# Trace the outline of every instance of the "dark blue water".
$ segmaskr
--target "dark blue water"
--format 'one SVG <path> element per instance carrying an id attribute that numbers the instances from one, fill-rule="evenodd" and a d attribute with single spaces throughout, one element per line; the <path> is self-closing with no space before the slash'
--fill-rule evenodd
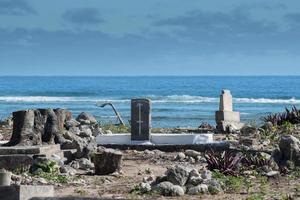
<path id="1" fill-rule="evenodd" d="M 234 109 L 241 112 L 242 121 L 248 122 L 259 121 L 259 118 L 271 112 L 280 112 L 286 107 L 290 107 L 293 105 L 300 106 L 300 76 L 278 77 L 260 77 L 0 77 L 0 118 L 8 117 L 15 110 L 34 108 L 69 108 L 75 115 L 82 111 L 92 112 L 102 123 L 116 122 L 113 112 L 110 108 L 100 108 L 95 105 L 107 102 L 113 102 L 125 120 L 126 122 L 130 117 L 130 98 L 149 97 L 152 101 L 152 122 L 154 127 L 196 126 L 203 122 L 214 123 L 214 113 L 218 108 L 219 95 L 222 89 L 230 89 L 234 97 Z"/>

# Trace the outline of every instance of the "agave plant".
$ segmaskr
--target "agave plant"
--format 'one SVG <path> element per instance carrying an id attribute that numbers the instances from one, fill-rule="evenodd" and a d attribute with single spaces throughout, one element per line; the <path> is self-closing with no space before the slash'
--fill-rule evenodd
<path id="1" fill-rule="evenodd" d="M 209 170 L 217 170 L 223 174 L 226 175 L 230 175 L 235 176 L 238 174 L 237 167 L 242 158 L 241 156 L 237 154 L 232 151 L 215 152 L 211 150 L 209 150 L 204 155 L 207 161 L 208 165 L 209 166 L 207 166 Z"/>
<path id="2" fill-rule="evenodd" d="M 274 125 L 276 126 L 280 126 L 287 122 L 293 124 L 299 124 L 300 122 L 300 110 L 298 110 L 294 105 L 290 111 L 287 107 L 285 110 L 285 112 L 281 113 L 271 114 L 263 118 L 263 121 L 266 122 L 270 122 Z"/>
<path id="3" fill-rule="evenodd" d="M 253 155 L 249 154 L 245 154 L 242 159 L 241 162 L 242 163 L 244 167 L 252 169 L 266 167 L 272 168 L 274 163 L 271 159 L 261 155 L 262 154 Z"/>

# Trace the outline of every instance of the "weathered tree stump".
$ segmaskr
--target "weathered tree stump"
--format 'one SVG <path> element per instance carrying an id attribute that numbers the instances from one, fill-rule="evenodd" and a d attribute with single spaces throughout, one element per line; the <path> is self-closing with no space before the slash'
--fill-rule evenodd
<path id="1" fill-rule="evenodd" d="M 94 162 L 95 168 L 95 174 L 98 175 L 106 175 L 111 174 L 117 171 L 121 170 L 122 160 L 122 156 L 123 156 L 122 152 L 112 149 L 106 149 L 101 152 L 95 154 L 93 162 Z"/>
<path id="2" fill-rule="evenodd" d="M 41 145 L 44 143 L 51 144 L 64 142 L 64 138 L 62 136 L 64 129 L 64 125 L 65 121 L 70 120 L 72 115 L 68 110 L 62 109 L 39 109 L 35 110 L 24 110 L 18 111 L 13 113 L 13 132 L 10 141 L 3 146 L 13 146 L 17 145 L 22 146 Z"/>

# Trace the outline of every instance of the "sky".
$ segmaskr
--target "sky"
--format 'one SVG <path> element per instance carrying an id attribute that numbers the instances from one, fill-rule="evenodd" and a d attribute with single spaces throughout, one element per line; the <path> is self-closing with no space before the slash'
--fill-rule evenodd
<path id="1" fill-rule="evenodd" d="M 0 0 L 0 75 L 29 75 L 49 76 L 53 75 L 76 76 L 103 76 L 122 75 L 127 76 L 150 75 L 272 75 L 300 75 L 300 0 L 247 0 L 185 0 L 88 0 Z"/>

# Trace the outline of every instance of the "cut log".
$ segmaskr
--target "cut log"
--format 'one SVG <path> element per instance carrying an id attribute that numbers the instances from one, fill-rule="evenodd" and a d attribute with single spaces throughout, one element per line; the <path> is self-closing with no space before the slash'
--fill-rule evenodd
<path id="1" fill-rule="evenodd" d="M 97 175 L 107 175 L 121 170 L 122 160 L 122 152 L 112 149 L 104 149 L 106 150 L 102 150 L 102 152 L 96 153 L 94 156 L 95 173 Z"/>
<path id="2" fill-rule="evenodd" d="M 65 141 L 62 135 L 65 129 L 64 124 L 66 121 L 71 119 L 72 115 L 70 112 L 64 109 L 55 109 L 57 110 L 49 109 L 39 109 L 35 110 L 26 110 L 18 111 L 13 113 L 13 133 L 10 142 L 3 146 L 14 146 L 16 145 L 23 146 L 42 145 L 43 143 L 52 144 L 57 143 L 61 144 Z"/>

